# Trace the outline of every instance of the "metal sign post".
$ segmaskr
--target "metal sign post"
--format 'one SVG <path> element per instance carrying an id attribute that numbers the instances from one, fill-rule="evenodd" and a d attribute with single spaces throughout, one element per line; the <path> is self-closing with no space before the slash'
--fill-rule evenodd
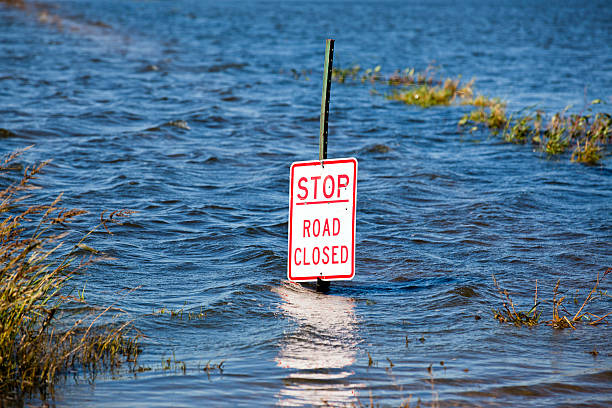
<path id="1" fill-rule="evenodd" d="M 328 130 L 329 107 L 332 73 L 333 63 L 334 39 L 327 39 L 326 44 L 324 70 L 322 95 L 320 119 L 319 157 L 319 160 L 322 161 L 327 158 Z"/>
<path id="2" fill-rule="evenodd" d="M 327 157 L 328 133 L 329 106 L 332 74 L 333 62 L 334 39 L 327 39 L 326 43 L 324 69 L 320 121 L 319 154 L 319 159 L 322 163 Z M 319 291 L 328 291 L 330 287 L 330 282 L 317 279 L 316 290 Z"/>

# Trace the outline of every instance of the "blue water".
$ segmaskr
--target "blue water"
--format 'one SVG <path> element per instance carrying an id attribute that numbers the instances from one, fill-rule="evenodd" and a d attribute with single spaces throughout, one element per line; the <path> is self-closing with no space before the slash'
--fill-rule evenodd
<path id="1" fill-rule="evenodd" d="M 75 282 L 92 304 L 113 304 L 125 309 L 145 336 L 139 365 L 149 371 L 98 376 L 94 382 L 66 380 L 50 403 L 59 406 L 341 406 L 367 405 L 398 406 L 407 399 L 446 406 L 612 406 L 612 354 L 610 325 L 558 331 L 544 325 L 529 329 L 499 324 L 490 309 L 501 306 L 492 282 L 492 273 L 526 308 L 531 304 L 536 278 L 541 299 L 550 299 L 557 279 L 566 295 L 583 299 L 597 275 L 612 265 L 612 160 L 609 154 L 597 167 L 571 163 L 567 155 L 550 158 L 526 146 L 505 144 L 487 132 L 465 133 L 456 124 L 469 107 L 417 108 L 384 99 L 385 87 L 358 84 L 332 84 L 328 156 L 359 159 L 356 276 L 352 282 L 333 283 L 329 295 L 286 283 L 289 166 L 293 161 L 317 159 L 320 99 L 325 38 L 336 38 L 334 66 L 382 67 L 383 72 L 434 65 L 441 76 L 476 78 L 476 92 L 508 100 L 511 112 L 534 104 L 549 116 L 569 105 L 576 114 L 595 97 L 612 104 L 612 9 L 606 1 L 580 2 L 416 2 L 114 1 L 27 1 L 22 8 L 0 2 L 0 127 L 7 130 L 0 139 L 0 154 L 34 144 L 21 160 L 25 163 L 53 159 L 39 180 L 41 202 L 64 192 L 64 205 L 90 210 L 74 227 L 84 232 L 102 210 L 125 208 L 138 211 L 111 236 L 96 233 L 90 245 L 117 259 L 97 264 Z M 204 319 L 180 319 L 157 313 L 162 308 L 207 313 Z M 612 311 L 610 297 L 602 296 L 592 306 L 593 314 Z M 187 368 L 162 369 L 162 358 L 183 361 Z M 551 304 L 545 304 L 543 319 L 551 319 Z M 201 370 L 210 361 L 224 370 Z M 122 298 L 117 291 L 141 286 Z"/>

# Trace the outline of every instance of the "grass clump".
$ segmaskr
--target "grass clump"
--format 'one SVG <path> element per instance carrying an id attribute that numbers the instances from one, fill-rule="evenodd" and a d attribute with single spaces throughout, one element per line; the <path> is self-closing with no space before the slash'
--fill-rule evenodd
<path id="1" fill-rule="evenodd" d="M 174 319 L 183 320 L 185 316 L 189 320 L 201 320 L 206 319 L 207 311 L 200 307 L 199 311 L 185 311 L 184 307 L 177 309 L 168 309 L 163 307 L 157 311 L 153 309 L 153 316 L 160 316 L 169 315 L 170 319 Z"/>
<path id="2" fill-rule="evenodd" d="M 538 288 L 536 280 L 533 305 L 529 311 L 517 311 L 514 303 L 508 291 L 500 287 L 493 275 L 493 281 L 502 302 L 502 307 L 498 309 L 493 309 L 494 318 L 503 323 L 509 323 L 519 326 L 535 326 L 543 323 L 557 329 L 562 329 L 569 328 L 576 329 L 577 324 L 584 323 L 591 325 L 597 325 L 603 323 L 612 312 L 600 316 L 585 310 L 585 308 L 590 302 L 596 298 L 600 282 L 600 275 L 598 274 L 594 286 L 584 300 L 578 310 L 574 313 L 570 313 L 566 308 L 564 304 L 567 296 L 559 296 L 559 290 L 560 280 L 557 281 L 553 291 L 553 297 L 550 302 L 552 306 L 552 316 L 550 320 L 544 321 L 540 320 L 542 313 L 537 310 L 538 306 L 543 303 L 538 300 Z M 612 272 L 612 268 L 608 268 L 603 274 L 602 279 L 607 275 Z M 578 305 L 579 303 L 576 297 L 573 302 Z"/>
<path id="3" fill-rule="evenodd" d="M 544 114 L 539 111 L 529 112 L 529 108 L 507 115 L 507 103 L 498 98 L 493 98 L 480 94 L 474 96 L 474 80 L 461 85 L 461 78 L 438 79 L 432 74 L 433 68 L 429 67 L 423 72 L 416 72 L 413 67 L 388 75 L 381 74 L 381 65 L 363 71 L 359 65 L 348 68 L 333 68 L 332 78 L 340 84 L 351 81 L 386 85 L 394 88 L 386 95 L 387 99 L 427 108 L 435 106 L 448 106 L 457 104 L 474 106 L 475 109 L 461 117 L 458 124 L 462 126 L 470 125 L 470 131 L 478 130 L 479 125 L 483 125 L 495 135 L 501 135 L 502 139 L 509 143 L 534 145 L 537 150 L 552 156 L 571 152 L 571 161 L 595 166 L 604 156 L 606 147 L 612 140 L 612 116 L 607 113 L 592 114 L 592 105 L 604 103 L 600 100 L 594 100 L 579 114 L 567 114 L 568 108 L 551 116 L 548 122 L 544 122 Z"/>
<path id="4" fill-rule="evenodd" d="M 46 399 L 58 378 L 69 373 L 95 374 L 101 370 L 114 370 L 125 362 L 135 362 L 139 353 L 138 335 L 130 322 L 123 317 L 124 313 L 108 316 L 112 312 L 121 310 L 111 306 L 100 308 L 85 304 L 84 292 L 73 296 L 70 283 L 72 278 L 83 271 L 94 259 L 85 259 L 80 255 L 84 241 L 95 229 L 117 221 L 118 217 L 125 216 L 130 212 L 115 212 L 106 217 L 101 216 L 100 224 L 77 242 L 69 242 L 70 231 L 66 228 L 74 218 L 86 212 L 79 210 L 59 207 L 61 195 L 49 204 L 26 205 L 25 201 L 32 200 L 31 191 L 36 188 L 33 183 L 47 162 L 26 168 L 20 179 L 3 187 L 0 193 L 0 401 L 18 401 L 37 392 Z M 21 168 L 14 163 L 22 152 L 15 152 L 0 162 L 0 180 L 11 179 L 10 173 Z"/>
<path id="5" fill-rule="evenodd" d="M 597 325 L 603 322 L 606 317 L 612 314 L 612 312 L 609 312 L 601 316 L 596 315 L 585 310 L 585 308 L 595 297 L 594 295 L 598 289 L 600 282 L 600 275 L 598 274 L 594 286 L 586 297 L 581 306 L 574 314 L 569 313 L 563 304 L 566 299 L 565 295 L 557 299 L 560 281 L 557 281 L 554 290 L 552 303 L 553 307 L 552 316 L 551 320 L 546 323 L 555 328 L 562 329 L 571 327 L 574 330 L 577 323 L 586 322 L 590 325 Z M 612 268 L 608 268 L 603 274 L 602 279 L 612 272 Z"/>
<path id="6" fill-rule="evenodd" d="M 459 122 L 460 127 L 469 124 L 483 124 L 495 134 L 500 133 L 505 142 L 520 144 L 532 143 L 536 149 L 552 156 L 562 154 L 571 149 L 571 161 L 592 165 L 596 164 L 603 158 L 605 145 L 609 144 L 612 140 L 612 117 L 608 113 L 586 114 L 567 114 L 568 108 L 551 116 L 549 120 L 545 125 L 542 112 L 538 111 L 527 113 L 519 112 L 507 118 L 505 112 L 506 104 L 498 100 L 493 100 L 483 97 L 465 103 L 475 104 L 478 108 L 463 116 Z M 590 112 L 593 104 L 601 102 L 594 101 L 584 109 Z"/>
<path id="7" fill-rule="evenodd" d="M 367 82 L 384 84 L 392 86 L 417 85 L 427 85 L 431 86 L 437 82 L 439 86 L 442 83 L 435 79 L 433 72 L 434 68 L 430 66 L 424 72 L 418 72 L 413 68 L 407 68 L 401 71 L 397 70 L 390 75 L 386 76 L 381 73 L 381 66 L 379 65 L 373 68 L 369 68 L 364 70 L 357 64 L 349 68 L 332 68 L 332 80 L 342 84 L 351 81 L 364 83 Z"/>
<path id="8" fill-rule="evenodd" d="M 386 97 L 391 100 L 397 100 L 407 104 L 420 106 L 424 108 L 441 105 L 450 105 L 458 98 L 472 98 L 472 89 L 474 80 L 460 87 L 460 79 L 447 78 L 443 80 L 435 77 L 433 73 L 434 68 L 430 66 L 424 72 L 418 72 L 413 68 L 407 68 L 402 71 L 398 70 L 387 76 L 381 74 L 381 66 L 379 65 L 372 69 L 361 70 L 359 64 L 349 68 L 334 68 L 332 72 L 332 79 L 340 83 L 344 83 L 350 81 L 369 82 L 373 84 L 377 83 L 394 87 L 402 87 L 402 89 L 394 91 Z"/>
<path id="9" fill-rule="evenodd" d="M 587 138 L 577 140 L 573 151 L 571 157 L 571 161 L 594 165 L 598 163 L 602 157 L 603 148 L 596 142 L 591 141 Z"/>
<path id="10" fill-rule="evenodd" d="M 509 293 L 506 289 L 502 289 L 493 275 L 494 284 L 502 300 L 502 308 L 493 310 L 494 318 L 503 323 L 511 323 L 517 326 L 528 326 L 530 327 L 539 324 L 539 320 L 541 315 L 537 310 L 538 303 L 537 294 L 537 280 L 536 283 L 534 301 L 533 305 L 529 311 L 517 311 Z"/>
<path id="11" fill-rule="evenodd" d="M 426 84 L 409 87 L 401 91 L 396 91 L 387 97 L 392 100 L 398 100 L 410 105 L 417 105 L 425 108 L 440 105 L 451 105 L 457 98 L 461 98 L 472 94 L 472 89 L 473 81 L 471 81 L 460 88 L 460 79 L 455 79 L 447 78 L 442 85 L 433 86 Z"/>
<path id="12" fill-rule="evenodd" d="M 490 99 L 481 95 L 476 98 L 468 99 L 462 102 L 465 105 L 473 105 L 478 107 L 478 108 L 465 115 L 460 119 L 459 124 L 461 126 L 466 125 L 469 121 L 476 124 L 483 123 L 496 134 L 507 125 L 508 119 L 506 116 L 506 103 L 498 99 Z"/>

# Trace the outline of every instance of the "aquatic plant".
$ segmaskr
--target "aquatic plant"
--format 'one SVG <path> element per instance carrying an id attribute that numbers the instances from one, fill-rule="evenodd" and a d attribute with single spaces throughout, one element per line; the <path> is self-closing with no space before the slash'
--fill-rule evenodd
<path id="1" fill-rule="evenodd" d="M 417 105 L 425 108 L 440 105 L 449 105 L 454 102 L 456 98 L 470 97 L 472 93 L 473 80 L 459 88 L 460 79 L 455 79 L 447 78 L 442 85 L 433 86 L 425 84 L 417 86 L 412 86 L 400 91 L 395 91 L 388 95 L 388 99 L 401 101 L 410 105 Z"/>
<path id="2" fill-rule="evenodd" d="M 154 310 L 152 314 L 156 316 L 159 315 L 159 316 L 168 315 L 170 319 L 174 319 L 183 320 L 185 314 L 188 320 L 201 320 L 206 318 L 207 311 L 205 311 L 201 306 L 199 311 L 188 311 L 185 313 L 184 307 L 177 309 L 168 309 L 164 307 L 158 310 Z"/>
<path id="3" fill-rule="evenodd" d="M 533 115 L 528 115 L 522 116 L 519 115 L 515 116 L 511 116 L 506 123 L 502 133 L 502 137 L 506 142 L 518 144 L 524 144 L 532 139 L 535 135 L 535 131 L 531 124 L 534 120 Z"/>
<path id="4" fill-rule="evenodd" d="M 388 76 L 381 74 L 381 65 L 366 69 L 362 73 L 362 69 L 359 65 L 355 65 L 349 68 L 333 68 L 332 73 L 332 80 L 340 83 L 344 83 L 350 81 L 354 81 L 385 84 L 392 86 L 417 85 L 427 85 L 431 86 L 435 83 L 442 85 L 441 81 L 437 80 L 433 74 L 435 67 L 429 66 L 424 72 L 418 72 L 413 68 L 406 68 L 403 70 L 397 70 Z"/>
<path id="5" fill-rule="evenodd" d="M 537 149 L 549 155 L 557 155 L 565 153 L 573 144 L 571 161 L 593 165 L 598 163 L 604 153 L 603 146 L 612 142 L 612 117 L 608 113 L 584 114 L 584 111 L 591 111 L 591 107 L 597 100 L 586 106 L 582 113 L 567 115 L 568 108 L 551 116 L 545 127 L 543 123 L 543 112 L 537 111 L 525 114 L 521 111 L 506 118 L 505 112 L 506 104 L 499 100 L 493 100 L 480 97 L 469 102 L 480 105 L 480 107 L 463 116 L 458 123 L 460 127 L 469 124 L 485 124 L 495 135 L 501 131 L 501 135 L 505 142 L 520 144 L 531 143 L 537 146 Z"/>
<path id="6" fill-rule="evenodd" d="M 597 325 L 602 323 L 606 317 L 612 314 L 612 312 L 609 312 L 601 316 L 596 315 L 590 312 L 584 311 L 585 307 L 596 297 L 594 295 L 598 289 L 600 282 L 600 276 L 598 272 L 594 286 L 588 294 L 580 307 L 573 315 L 567 311 L 563 304 L 566 297 L 564 296 L 557 298 L 560 281 L 558 280 L 555 286 L 554 290 L 552 303 L 553 307 L 552 316 L 551 320 L 546 323 L 554 328 L 561 329 L 570 327 L 574 330 L 577 323 L 586 322 L 590 325 Z M 610 273 L 612 273 L 612 268 L 608 268 L 604 273 L 601 279 L 605 278 Z"/>
<path id="7" fill-rule="evenodd" d="M 603 323 L 612 312 L 609 312 L 600 316 L 585 310 L 586 306 L 595 299 L 601 279 L 605 278 L 610 273 L 612 273 L 612 268 L 607 268 L 600 280 L 600 276 L 598 272 L 595 284 L 587 296 L 578 310 L 573 314 L 568 312 L 564 304 L 567 296 L 559 296 L 559 290 L 560 280 L 558 280 L 553 290 L 553 297 L 550 302 L 552 306 L 552 316 L 550 320 L 544 322 L 540 321 L 541 313 L 537 309 L 540 304 L 545 303 L 538 300 L 538 288 L 536 279 L 533 305 L 529 311 L 517 311 L 514 303 L 510 295 L 507 290 L 500 287 L 494 276 L 493 277 L 494 284 L 502 302 L 502 308 L 497 309 L 493 309 L 494 318 L 503 323 L 509 323 L 519 326 L 533 326 L 544 323 L 557 329 L 572 328 L 574 330 L 579 323 L 585 323 L 593 326 Z M 578 304 L 577 299 L 574 303 Z"/>
<path id="8" fill-rule="evenodd" d="M 460 127 L 471 125 L 470 131 L 478 130 L 478 125 L 482 124 L 494 134 L 501 134 L 502 139 L 508 143 L 523 144 L 531 143 L 540 151 L 550 156 L 563 154 L 571 149 L 571 161 L 591 165 L 597 164 L 603 157 L 605 152 L 604 147 L 612 141 L 612 118 L 610 114 L 602 112 L 592 115 L 592 105 L 604 103 L 598 99 L 587 105 L 580 114 L 567 115 L 568 108 L 551 116 L 549 122 L 544 126 L 544 112 L 536 111 L 525 113 L 525 109 L 507 116 L 507 103 L 499 98 L 493 98 L 480 94 L 474 97 L 474 79 L 460 87 L 460 78 L 449 78 L 437 80 L 432 74 L 433 68 L 429 67 L 423 72 L 416 72 L 412 67 L 386 76 L 382 74 L 380 65 L 362 72 L 359 64 L 349 68 L 333 68 L 333 79 L 340 83 L 355 81 L 375 83 L 402 88 L 392 90 L 385 95 L 387 99 L 427 108 L 435 106 L 449 106 L 454 104 L 469 105 L 476 108 L 461 117 L 458 123 Z M 375 90 L 373 94 L 381 94 Z"/>
<path id="9" fill-rule="evenodd" d="M 221 360 L 219 363 L 215 364 L 211 364 L 211 360 L 209 360 L 203 368 L 201 369 L 207 373 L 209 373 L 214 371 L 218 371 L 219 373 L 223 373 L 223 366 L 225 362 L 225 360 Z"/>
<path id="10" fill-rule="evenodd" d="M 459 125 L 463 126 L 470 122 L 477 124 L 479 123 L 483 123 L 495 133 L 507 126 L 509 120 L 506 116 L 506 103 L 498 99 L 491 99 L 480 96 L 475 99 L 469 99 L 462 102 L 465 105 L 472 105 L 479 107 L 478 109 L 474 110 L 469 113 L 464 115 L 459 121 Z"/>
<path id="11" fill-rule="evenodd" d="M 572 153 L 571 157 L 571 161 L 583 163 L 593 165 L 597 164 L 602 157 L 602 149 L 600 145 L 596 142 L 591 141 L 587 138 L 583 139 L 576 140 L 576 145 Z"/>
<path id="12" fill-rule="evenodd" d="M 335 68 L 337 67 L 332 68 L 332 80 L 342 83 L 346 82 L 347 79 L 357 80 L 360 70 L 361 72 L 361 68 L 358 64 L 350 68 Z M 380 69 L 380 67 L 377 67 L 379 71 Z M 371 73 L 371 70 L 368 71 Z"/>
<path id="13" fill-rule="evenodd" d="M 506 289 L 502 289 L 495 278 L 495 276 L 493 276 L 494 285 L 502 301 L 502 308 L 498 309 L 493 309 L 494 318 L 503 323 L 511 323 L 518 326 L 534 326 L 538 324 L 541 313 L 538 313 L 537 308 L 538 304 L 537 293 L 537 279 L 536 282 L 534 299 L 534 303 L 529 311 L 519 311 L 517 312 L 513 301 L 509 293 Z"/>
<path id="14" fill-rule="evenodd" d="M 96 259 L 82 257 L 84 241 L 97 229 L 113 223 L 130 212 L 114 212 L 107 216 L 102 215 L 99 224 L 77 242 L 70 242 L 67 225 L 85 211 L 60 207 L 61 195 L 49 204 L 23 204 L 34 199 L 29 194 L 36 187 L 32 184 L 48 162 L 43 162 L 37 165 L 26 167 L 20 179 L 0 190 L 0 400 L 18 400 L 37 391 L 43 398 L 53 391 L 53 385 L 59 376 L 69 371 L 93 374 L 101 370 L 115 370 L 124 362 L 135 363 L 140 351 L 138 344 L 139 333 L 135 331 L 131 321 L 125 319 L 125 313 L 112 305 L 102 308 L 86 305 L 83 291 L 74 297 L 69 282 Z M 11 179 L 9 173 L 21 168 L 13 164 L 24 150 L 8 155 L 0 164 L 0 174 Z M 109 319 L 108 312 L 122 312 Z M 71 248 L 63 249 L 64 244 Z"/>

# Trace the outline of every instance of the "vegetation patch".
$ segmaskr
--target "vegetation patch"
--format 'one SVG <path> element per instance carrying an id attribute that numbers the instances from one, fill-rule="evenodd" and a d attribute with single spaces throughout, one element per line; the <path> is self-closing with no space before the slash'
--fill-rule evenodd
<path id="1" fill-rule="evenodd" d="M 510 143 L 523 144 L 529 143 L 535 146 L 537 150 L 544 152 L 548 155 L 560 155 L 571 149 L 571 161 L 593 165 L 598 163 L 603 156 L 604 146 L 612 142 L 612 116 L 607 113 L 592 113 L 592 106 L 602 101 L 596 100 L 589 104 L 581 114 L 567 114 L 568 107 L 564 111 L 554 114 L 545 124 L 543 112 L 538 111 L 526 113 L 520 112 L 507 118 L 505 114 L 505 104 L 498 102 L 485 107 L 481 107 L 463 116 L 459 122 L 460 127 L 469 124 L 483 124 L 495 134 L 500 134 L 505 141 Z"/>
<path id="2" fill-rule="evenodd" d="M 36 188 L 32 183 L 48 162 L 44 162 L 35 166 L 26 167 L 20 179 L 0 190 L 0 401 L 20 401 L 36 392 L 44 399 L 53 394 L 53 386 L 57 379 L 68 374 L 77 375 L 94 375 L 103 370 L 116 370 L 124 363 L 134 364 L 140 352 L 138 343 L 139 335 L 124 312 L 115 306 L 95 307 L 86 303 L 84 289 L 79 294 L 71 284 L 72 279 L 97 259 L 87 250 L 88 258 L 82 257 L 84 242 L 96 229 L 105 228 L 131 212 L 118 210 L 106 216 L 101 215 L 99 224 L 77 242 L 71 241 L 68 225 L 76 217 L 86 212 L 80 210 L 63 208 L 59 205 L 61 195 L 49 204 L 25 205 L 26 200 L 33 200 L 29 193 Z M 0 174 L 3 180 L 12 179 L 11 174 L 21 167 L 13 165 L 23 150 L 10 155 L 0 162 Z"/>
<path id="3" fill-rule="evenodd" d="M 387 97 L 392 100 L 397 100 L 409 105 L 417 105 L 426 108 L 441 105 L 450 105 L 457 99 L 465 98 L 472 94 L 472 90 L 473 80 L 460 87 L 460 79 L 455 79 L 447 78 L 442 85 L 433 86 L 425 84 L 416 86 L 412 86 L 400 91 L 394 91 Z"/>
<path id="4" fill-rule="evenodd" d="M 592 102 L 579 114 L 568 114 L 569 107 L 545 120 L 545 114 L 539 110 L 527 109 L 508 115 L 507 110 L 507 103 L 499 98 L 493 98 L 480 94 L 474 96 L 474 80 L 462 84 L 461 78 L 437 78 L 434 74 L 435 69 L 431 67 L 422 72 L 416 72 L 414 68 L 407 68 L 402 71 L 397 70 L 390 75 L 382 74 L 380 65 L 370 69 L 363 70 L 358 64 L 349 68 L 333 68 L 332 79 L 339 83 L 349 82 L 379 84 L 392 87 L 386 95 L 387 99 L 427 108 L 437 106 L 468 105 L 476 108 L 462 117 L 458 121 L 460 127 L 470 126 L 471 131 L 477 130 L 483 124 L 493 135 L 499 135 L 505 142 L 517 144 L 531 144 L 535 146 L 535 150 L 543 152 L 550 156 L 571 152 L 570 161 L 593 165 L 597 164 L 605 156 L 605 148 L 612 140 L 612 119 L 610 114 L 601 112 L 593 113 L 593 105 L 603 103 L 599 99 Z"/>
<path id="5" fill-rule="evenodd" d="M 184 307 L 177 309 L 168 309 L 163 307 L 158 310 L 153 310 L 152 316 L 162 316 L 167 315 L 171 319 L 183 320 L 185 318 L 188 320 L 202 320 L 206 318 L 207 312 L 202 306 L 199 310 L 191 311 L 185 311 Z"/>
<path id="6" fill-rule="evenodd" d="M 598 325 L 607 321 L 605 319 L 612 313 L 612 311 L 599 316 L 586 310 L 587 306 L 595 299 L 599 297 L 607 296 L 608 293 L 599 291 L 599 285 L 602 279 L 612 272 L 612 268 L 608 268 L 601 278 L 598 273 L 595 284 L 582 303 L 578 301 L 577 297 L 574 298 L 574 305 L 582 304 L 575 313 L 570 313 L 565 306 L 566 296 L 561 296 L 559 293 L 560 280 L 558 280 L 553 290 L 553 297 L 551 301 L 543 301 L 538 299 L 538 288 L 536 279 L 533 305 L 528 309 L 520 310 L 515 305 L 508 291 L 501 288 L 494 276 L 493 277 L 494 284 L 502 302 L 502 307 L 497 309 L 493 309 L 494 318 L 503 323 L 509 323 L 518 326 L 535 326 L 543 323 L 557 329 L 561 329 L 570 328 L 575 329 L 579 324 Z M 545 303 L 550 303 L 552 311 L 551 319 L 544 321 L 540 320 L 542 314 L 537 308 Z"/>
<path id="7" fill-rule="evenodd" d="M 386 76 L 381 73 L 381 66 L 379 65 L 373 68 L 369 68 L 364 70 L 357 64 L 349 68 L 332 68 L 332 80 L 341 83 L 354 81 L 364 83 L 377 83 L 395 86 L 424 85 L 432 86 L 433 84 L 442 85 L 441 81 L 435 78 L 434 73 L 435 69 L 431 66 L 427 68 L 424 72 L 418 72 L 413 68 L 407 68 L 403 70 L 396 70 L 390 75 Z"/>

